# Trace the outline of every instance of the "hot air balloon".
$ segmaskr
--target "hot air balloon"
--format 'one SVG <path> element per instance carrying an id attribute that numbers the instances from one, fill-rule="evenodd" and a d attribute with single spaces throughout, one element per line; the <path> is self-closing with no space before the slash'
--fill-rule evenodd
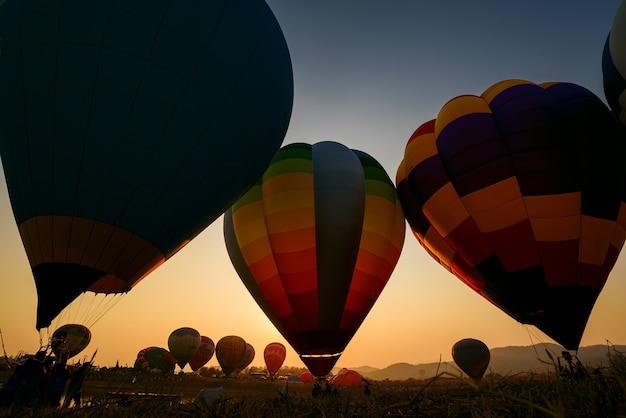
<path id="1" fill-rule="evenodd" d="M 273 378 L 281 367 L 286 357 L 286 347 L 282 344 L 278 342 L 272 342 L 267 345 L 264 350 L 264 360 L 268 371 L 271 377 Z"/>
<path id="2" fill-rule="evenodd" d="M 215 345 L 213 341 L 209 337 L 205 336 L 201 336 L 200 339 L 201 340 L 200 345 L 197 350 L 193 357 L 188 361 L 189 365 L 194 372 L 197 371 L 207 363 L 212 357 L 214 353 L 215 349 Z"/>
<path id="3" fill-rule="evenodd" d="M 623 1 L 617 10 L 603 50 L 602 61 L 603 85 L 605 96 L 610 107 L 623 125 L 626 125 L 626 113 L 624 109 L 626 105 L 623 94 L 626 89 L 626 5 Z"/>
<path id="4" fill-rule="evenodd" d="M 135 369 L 142 370 L 152 373 L 170 373 L 174 371 L 176 364 L 176 360 L 169 351 L 161 347 L 149 347 L 139 351 L 134 366 Z"/>
<path id="5" fill-rule="evenodd" d="M 14 215 L 32 269 L 38 296 L 36 328 L 45 328 L 70 303 L 84 292 L 124 294 L 189 242 L 234 203 L 264 171 L 283 141 L 291 114 L 293 99 L 293 78 L 289 52 L 282 31 L 265 0 L 214 0 L 210 2 L 177 1 L 169 5 L 151 0 L 75 2 L 33 0 L 4 2 L 0 19 L 2 58 L 0 62 L 0 153 Z"/>
<path id="6" fill-rule="evenodd" d="M 343 368 L 333 377 L 331 381 L 331 385 L 344 387 L 361 386 L 364 382 L 361 374 L 354 370 L 348 370 L 347 368 Z"/>
<path id="7" fill-rule="evenodd" d="M 250 344 L 246 342 L 246 351 L 244 356 L 240 360 L 237 365 L 235 369 L 232 373 L 236 375 L 238 374 L 251 364 L 255 356 L 255 352 L 254 347 Z"/>
<path id="8" fill-rule="evenodd" d="M 245 359 L 248 352 L 248 346 L 245 340 L 238 336 L 224 336 L 219 340 L 216 346 L 215 354 L 219 364 L 226 377 L 230 376 L 237 368 L 241 362 Z"/>
<path id="9" fill-rule="evenodd" d="M 313 376 L 313 374 L 309 372 L 304 372 L 300 374 L 299 377 L 301 381 L 307 383 L 311 383 L 315 382 L 315 376 Z"/>
<path id="10" fill-rule="evenodd" d="M 314 375 L 320 377 L 328 374 L 379 296 L 394 269 L 404 242 L 405 222 L 393 183 L 378 162 L 366 153 L 350 149 L 336 142 L 326 141 L 315 144 L 294 143 L 281 148 L 260 181 L 224 215 L 224 235 L 229 256 L 240 277 L 260 307 Z"/>
<path id="11" fill-rule="evenodd" d="M 465 338 L 455 343 L 452 348 L 452 356 L 455 362 L 463 372 L 465 372 L 470 378 L 476 382 L 479 382 L 482 378 L 490 362 L 490 352 L 486 344 L 479 340 L 471 338 Z"/>
<path id="12" fill-rule="evenodd" d="M 176 360 L 182 370 L 192 357 L 196 354 L 201 344 L 201 337 L 199 332 L 193 328 L 183 327 L 173 331 L 168 338 L 168 344 L 169 350 Z"/>
<path id="13" fill-rule="evenodd" d="M 66 360 L 75 356 L 84 350 L 88 345 L 91 339 L 91 332 L 86 326 L 78 324 L 65 324 L 54 331 L 51 338 L 51 348 L 53 352 L 58 359 L 62 358 Z"/>
<path id="14" fill-rule="evenodd" d="M 623 136 L 618 122 L 599 98 L 583 87 L 569 83 L 536 84 L 521 80 L 506 80 L 492 86 L 480 96 L 465 95 L 453 99 L 443 106 L 436 119 L 420 126 L 410 138 L 397 174 L 398 193 L 407 219 L 417 239 L 433 258 L 484 297 L 521 323 L 534 325 L 570 351 L 578 348 L 588 317 L 624 243 L 626 216 L 624 197 L 626 168 Z"/>

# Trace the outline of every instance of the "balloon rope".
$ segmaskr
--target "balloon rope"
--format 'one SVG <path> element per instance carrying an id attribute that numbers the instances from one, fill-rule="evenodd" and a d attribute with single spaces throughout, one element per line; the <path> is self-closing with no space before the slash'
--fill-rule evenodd
<path id="1" fill-rule="evenodd" d="M 64 324 L 72 323 L 76 323 L 90 327 L 94 325 L 119 302 L 126 293 L 109 295 L 105 294 L 90 292 L 83 292 L 78 298 L 64 309 L 54 320 L 49 328 L 53 330 Z"/>
<path id="2" fill-rule="evenodd" d="M 119 303 L 126 294 L 127 293 L 121 293 L 123 294 L 106 295 L 102 298 L 98 304 L 97 312 L 93 316 L 93 318 L 89 326 L 93 326 L 115 306 Z M 108 297 L 108 301 L 106 300 Z"/>

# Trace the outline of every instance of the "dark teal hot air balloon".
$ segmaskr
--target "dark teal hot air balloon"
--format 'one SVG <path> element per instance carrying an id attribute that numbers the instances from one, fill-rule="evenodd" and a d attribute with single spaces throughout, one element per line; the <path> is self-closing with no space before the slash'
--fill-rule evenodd
<path id="1" fill-rule="evenodd" d="M 282 31 L 267 4 L 261 0 L 156 1 L 152 0 L 103 1 L 29 1 L 7 0 L 0 12 L 0 151 L 13 211 L 33 272 L 38 294 L 37 328 L 47 327 L 57 314 L 82 292 L 124 293 L 180 249 L 231 206 L 265 170 L 284 138 L 292 110 L 293 82 L 290 57 Z"/>

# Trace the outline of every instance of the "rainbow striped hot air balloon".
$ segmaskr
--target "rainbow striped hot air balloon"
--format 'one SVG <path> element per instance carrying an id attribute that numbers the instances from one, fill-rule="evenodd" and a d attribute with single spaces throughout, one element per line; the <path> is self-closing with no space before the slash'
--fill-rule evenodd
<path id="1" fill-rule="evenodd" d="M 302 143 L 290 144 L 280 150 L 259 182 L 226 213 L 224 219 L 224 234 L 229 255 L 240 277 L 259 305 L 315 376 L 324 376 L 328 374 L 377 299 L 393 271 L 404 243 L 405 221 L 394 185 L 378 162 L 366 153 L 350 149 L 336 142 L 326 141 L 311 145 Z"/>

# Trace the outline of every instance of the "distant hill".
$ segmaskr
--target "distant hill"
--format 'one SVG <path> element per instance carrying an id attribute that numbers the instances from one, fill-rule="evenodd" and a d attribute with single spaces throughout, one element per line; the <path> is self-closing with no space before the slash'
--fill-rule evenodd
<path id="1" fill-rule="evenodd" d="M 490 349 L 491 359 L 487 373 L 506 375 L 513 375 L 523 373 L 553 373 L 556 369 L 554 364 L 562 352 L 562 348 L 555 344 L 537 344 L 533 346 L 512 346 Z M 366 366 L 350 368 L 357 371 L 364 377 L 375 380 L 390 380 L 427 379 L 445 371 L 455 375 L 462 374 L 453 361 L 419 364 L 399 363 L 393 364 L 382 369 Z M 609 366 L 609 348 L 605 345 L 595 345 L 578 348 L 578 359 L 589 369 L 605 367 Z M 615 350 L 626 354 L 626 345 L 611 346 L 611 352 Z M 338 369 L 333 371 L 335 374 Z"/>

